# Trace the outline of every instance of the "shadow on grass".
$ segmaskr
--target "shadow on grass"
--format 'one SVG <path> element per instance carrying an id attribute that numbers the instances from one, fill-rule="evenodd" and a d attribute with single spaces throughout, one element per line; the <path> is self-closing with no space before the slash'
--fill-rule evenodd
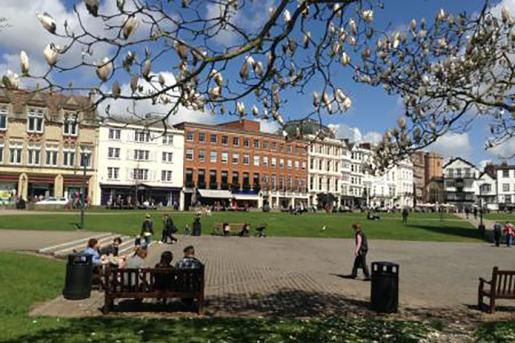
<path id="1" fill-rule="evenodd" d="M 463 238 L 467 238 L 487 241 L 487 239 L 480 236 L 478 229 L 460 227 L 450 226 L 446 226 L 445 224 L 441 224 L 444 226 L 438 226 L 418 224 L 407 224 L 408 227 L 429 231 L 436 233 L 441 234 Z"/>

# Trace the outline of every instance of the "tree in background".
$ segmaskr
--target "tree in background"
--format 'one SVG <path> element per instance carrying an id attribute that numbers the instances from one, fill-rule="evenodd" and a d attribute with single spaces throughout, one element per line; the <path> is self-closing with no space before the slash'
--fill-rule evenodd
<path id="1" fill-rule="evenodd" d="M 391 32 L 374 28 L 374 17 L 380 14 L 383 3 L 376 0 L 268 0 L 117 0 L 116 7 L 94 0 L 85 0 L 74 8 L 76 23 L 56 22 L 48 12 L 37 14 L 42 26 L 56 38 L 42 52 L 50 68 L 44 75 L 32 75 L 29 66 L 29 56 L 21 51 L 21 75 L 38 80 L 40 89 L 87 91 L 94 90 L 93 106 L 118 100 L 149 101 L 167 110 L 157 118 L 164 123 L 182 107 L 215 114 L 231 113 L 243 118 L 249 116 L 273 120 L 284 127 L 287 98 L 311 94 L 313 106 L 297 116 L 323 123 L 324 116 L 342 113 L 352 108 L 352 100 L 345 90 L 345 75 L 357 82 L 384 88 L 390 94 L 400 95 L 405 105 L 405 112 L 398 119 L 398 127 L 388 130 L 377 147 L 375 167 L 383 169 L 406 154 L 429 145 L 449 130 L 465 130 L 476 117 L 487 118 L 492 132 L 487 147 L 496 146 L 514 136 L 514 58 L 515 40 L 514 19 L 506 8 L 496 14 L 488 0 L 479 14 L 452 14 L 441 10 L 431 19 L 412 19 L 406 30 Z M 84 71 L 95 80 L 76 85 L 69 83 L 75 73 Z M 19 76 L 12 72 L 1 79 L 5 87 L 16 88 L 19 84 Z M 66 55 L 81 51 L 80 63 L 66 63 Z M 300 130 L 282 130 L 285 137 L 301 137 Z M 99 116 L 111 116 L 108 104 Z M 263 10 L 259 15 L 248 15 L 257 8 Z M 153 72 L 165 64 L 167 72 Z M 146 117 L 147 113 L 133 113 L 134 116 Z M 105 56 L 98 56 L 98 51 L 105 52 Z"/>

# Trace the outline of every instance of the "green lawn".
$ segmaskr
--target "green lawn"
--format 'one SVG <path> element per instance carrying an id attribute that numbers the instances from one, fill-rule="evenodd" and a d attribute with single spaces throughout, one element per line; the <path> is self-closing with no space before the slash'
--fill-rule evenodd
<path id="1" fill-rule="evenodd" d="M 216 223 L 228 222 L 233 223 L 250 223 L 252 228 L 262 224 L 267 224 L 267 234 L 270 236 L 352 238 L 351 224 L 355 222 L 361 222 L 367 235 L 373 239 L 411 240 L 420 241 L 479 241 L 477 231 L 469 223 L 451 215 L 445 215 L 441 218 L 439 214 L 411 214 L 407 225 L 403 224 L 399 214 L 383 214 L 381 221 L 367 221 L 364 213 L 328 214 L 305 214 L 296 216 L 285 213 L 239 212 L 219 212 L 202 218 L 203 234 L 209 234 Z M 9 215 L 0 217 L 0 229 L 64 230 L 75 230 L 79 219 L 78 212 L 58 213 L 53 214 Z M 86 229 L 93 231 L 105 231 L 133 235 L 138 234 L 145 212 L 139 211 L 113 211 L 107 213 L 90 212 L 86 214 Z M 172 213 L 173 220 L 181 232 L 187 223 L 191 226 L 195 214 L 187 212 Z M 162 227 L 161 218 L 164 212 L 150 212 L 153 216 L 156 230 L 159 234 Z M 327 230 L 321 230 L 325 224 Z"/>
<path id="2" fill-rule="evenodd" d="M 508 221 L 515 222 L 515 213 L 509 214 L 511 213 L 488 213 L 490 214 L 486 214 L 485 217 L 487 219 L 493 220 L 497 220 L 503 222 Z"/>

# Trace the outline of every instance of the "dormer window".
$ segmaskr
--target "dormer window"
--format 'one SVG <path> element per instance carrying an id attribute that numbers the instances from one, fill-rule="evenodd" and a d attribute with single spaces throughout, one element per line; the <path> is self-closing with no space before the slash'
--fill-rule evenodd
<path id="1" fill-rule="evenodd" d="M 8 109 L 7 105 L 4 105 L 0 106 L 0 131 L 4 131 L 7 130 L 7 125 Z"/>
<path id="2" fill-rule="evenodd" d="M 69 136 L 76 136 L 78 135 L 79 125 L 79 119 L 77 114 L 75 113 L 69 113 L 67 114 L 66 114 L 64 119 L 63 134 Z"/>
<path id="3" fill-rule="evenodd" d="M 44 127 L 44 120 L 45 110 L 41 108 L 29 108 L 29 111 L 27 121 L 27 132 L 38 133 L 43 133 Z"/>

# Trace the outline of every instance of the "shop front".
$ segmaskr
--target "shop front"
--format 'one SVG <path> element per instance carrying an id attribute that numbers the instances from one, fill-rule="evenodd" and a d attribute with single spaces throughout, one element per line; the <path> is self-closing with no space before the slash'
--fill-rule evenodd
<path id="1" fill-rule="evenodd" d="M 198 197 L 194 197 L 199 200 L 201 205 L 206 205 L 213 206 L 218 209 L 223 208 L 228 208 L 231 204 L 231 200 L 233 196 L 229 190 L 220 190 L 202 189 L 198 189 Z"/>
<path id="2" fill-rule="evenodd" d="M 246 209 L 253 208 L 258 208 L 262 207 L 262 200 L 258 192 L 247 192 L 243 193 L 232 193 L 233 197 L 231 207 L 234 208 L 242 208 Z"/>

